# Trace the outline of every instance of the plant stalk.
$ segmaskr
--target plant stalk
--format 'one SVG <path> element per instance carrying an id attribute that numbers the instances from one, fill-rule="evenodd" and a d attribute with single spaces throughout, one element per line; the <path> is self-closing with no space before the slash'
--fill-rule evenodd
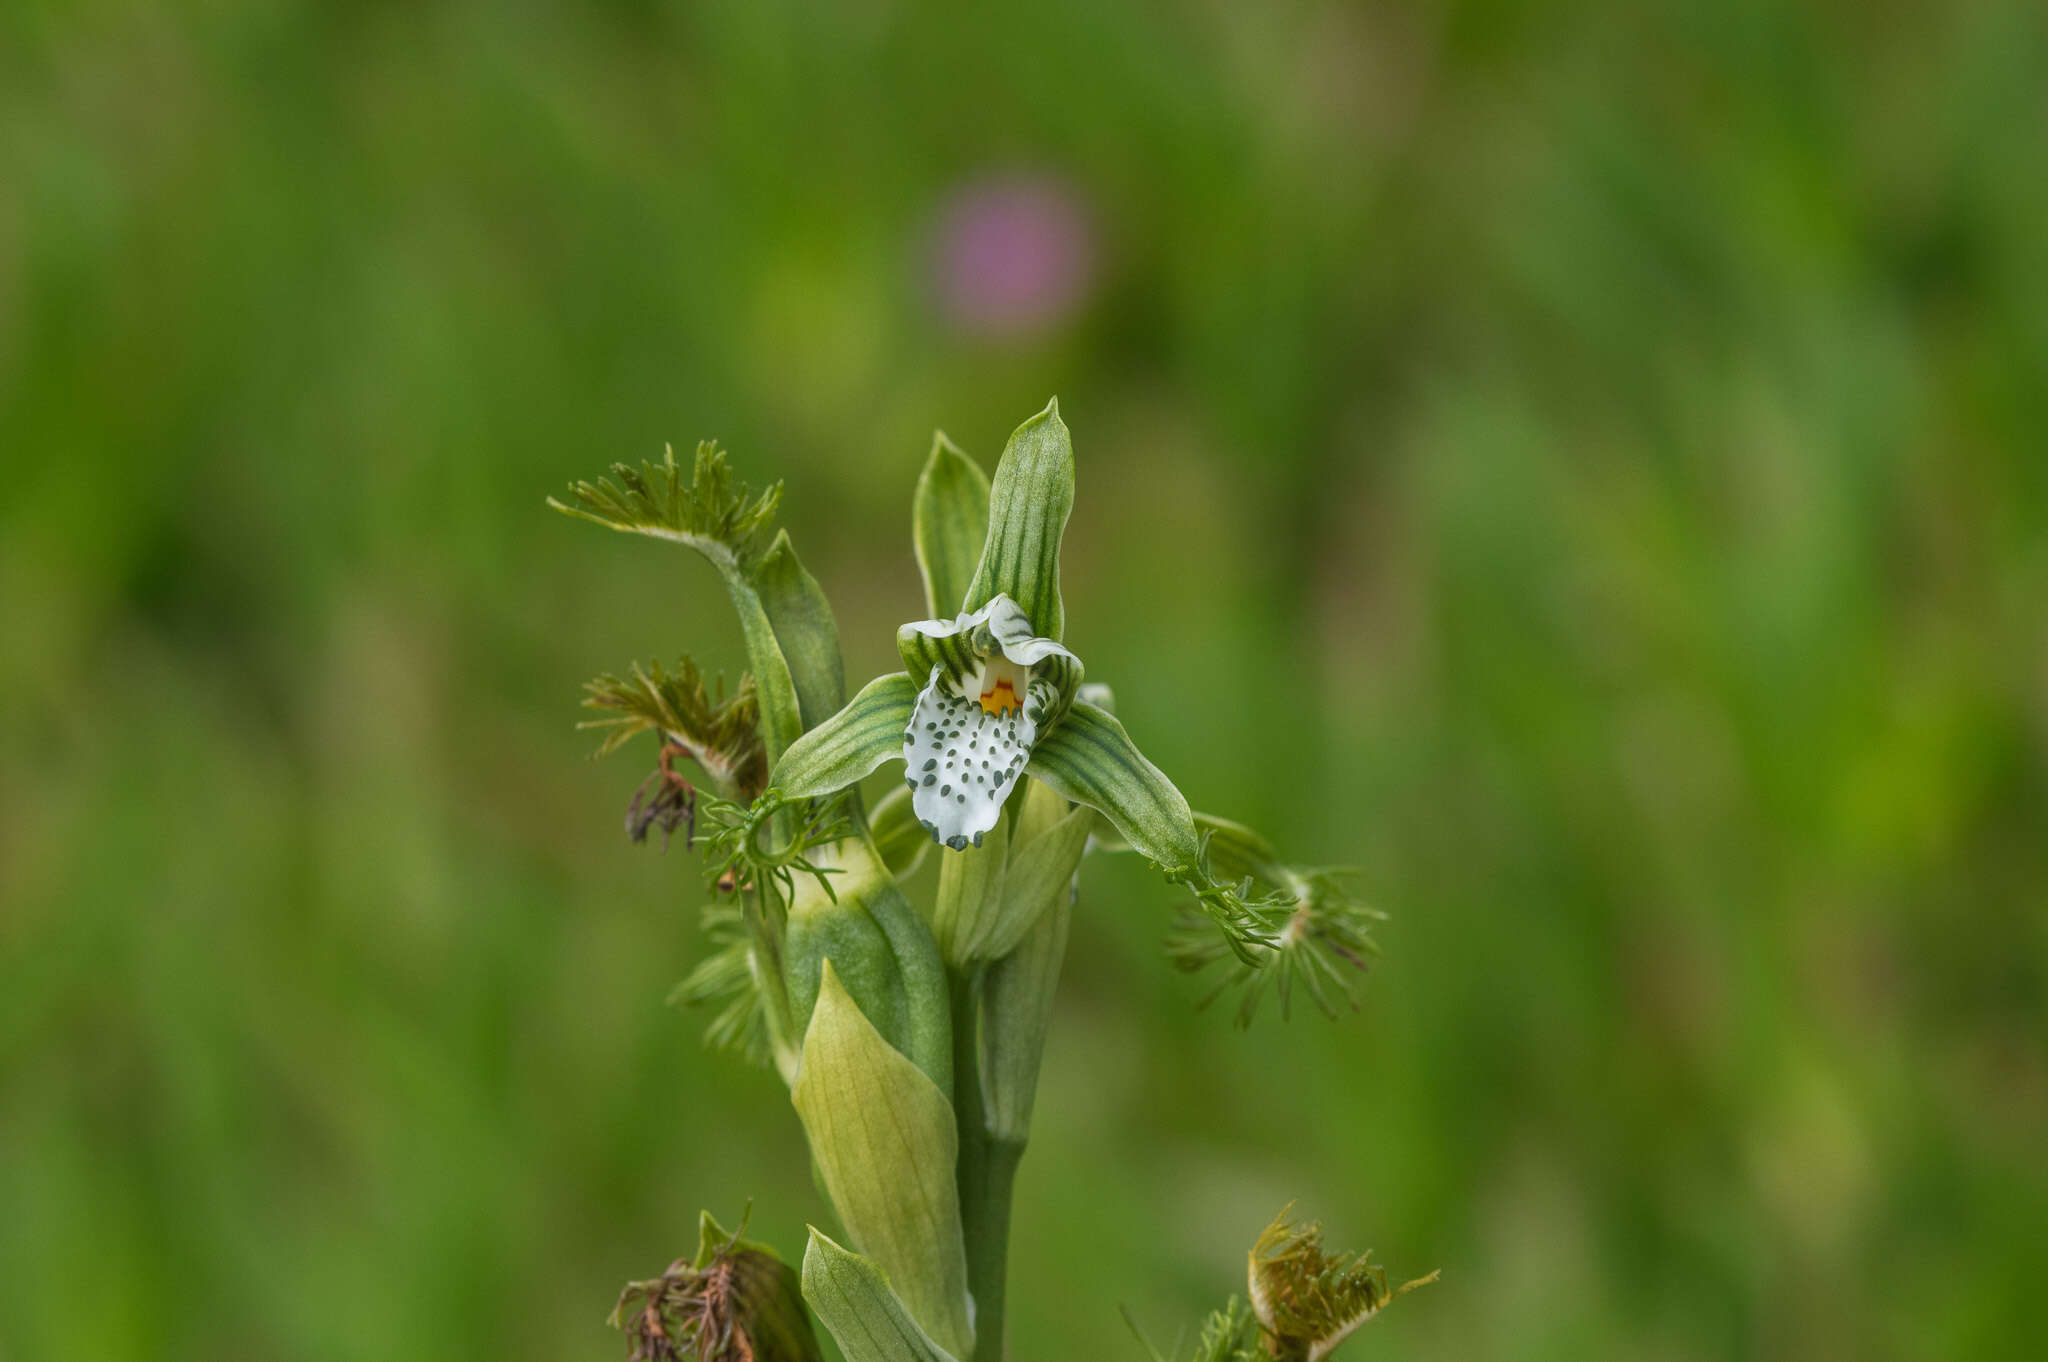
<path id="1" fill-rule="evenodd" d="M 955 1056 L 954 1106 L 959 1145 L 957 1180 L 970 1290 L 974 1296 L 976 1345 L 973 1362 L 1002 1362 L 1006 1355 L 1005 1322 L 1007 1255 L 1014 1181 L 1025 1143 L 993 1134 L 985 1124 L 980 1075 L 981 968 L 949 971 Z"/>

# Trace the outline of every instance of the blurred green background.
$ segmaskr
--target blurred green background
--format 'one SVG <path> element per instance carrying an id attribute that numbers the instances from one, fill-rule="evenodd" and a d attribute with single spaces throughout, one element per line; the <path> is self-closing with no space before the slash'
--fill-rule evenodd
<path id="1" fill-rule="evenodd" d="M 892 627 L 920 609 L 907 504 L 934 425 L 991 464 L 1008 430 L 1058 392 L 1081 460 L 1066 566 L 1070 640 L 1194 803 L 1268 827 L 1299 860 L 1355 863 L 1392 917 L 1359 1015 L 1234 1029 L 1158 951 L 1174 897 L 1138 864 L 1091 862 L 1019 1202 L 1012 1296 L 1018 1358 L 1136 1358 L 1119 1303 L 1163 1343 L 1239 1283 L 1249 1239 L 1288 1197 L 1400 1273 L 1445 1272 L 1350 1345 L 1358 1358 L 2038 1358 L 2048 1172 L 2048 19 L 2037 4 L 1524 3 L 948 6 L 149 3 L 17 0 L 0 15 L 0 1357 L 16 1359 L 617 1358 L 611 1297 L 692 1243 L 697 1208 L 738 1215 L 791 1254 L 822 1208 L 780 1085 L 703 1048 L 663 995 L 696 957 L 692 859 L 625 843 L 619 818 L 649 753 L 588 763 L 575 704 L 583 677 L 684 649 L 737 672 L 738 631 L 701 563 L 547 513 L 542 497 L 608 464 L 716 435 L 751 479 L 787 478 L 785 523 L 835 601 L 854 676 L 892 667 Z M 975 298 L 981 268 L 1031 306 Z"/>

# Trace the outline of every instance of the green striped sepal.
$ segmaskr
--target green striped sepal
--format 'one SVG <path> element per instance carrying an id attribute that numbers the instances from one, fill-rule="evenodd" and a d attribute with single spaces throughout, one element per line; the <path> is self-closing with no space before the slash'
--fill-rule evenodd
<path id="1" fill-rule="evenodd" d="M 787 798 L 801 798 L 830 794 L 853 785 L 888 759 L 902 756 L 903 736 L 919 693 L 908 674 L 894 673 L 872 680 L 846 706 L 791 744 L 770 772 L 773 784 Z"/>
<path id="2" fill-rule="evenodd" d="M 1043 411 L 1025 422 L 1011 435 L 999 462 L 990 492 L 987 537 L 962 607 L 970 612 L 1005 594 L 1021 606 L 1040 634 L 1055 641 L 1063 638 L 1064 616 L 1060 593 L 1059 551 L 1074 497 L 1074 459 L 1070 437 L 1054 398 Z"/>
<path id="3" fill-rule="evenodd" d="M 1248 964 L 1264 960 L 1275 945 L 1275 903 L 1247 898 L 1240 888 L 1217 883 L 1204 863 L 1203 841 L 1187 801 L 1164 773 L 1143 755 L 1114 716 L 1086 701 L 1076 701 L 1061 721 L 1036 744 L 1026 773 L 1067 799 L 1102 813 L 1129 847 L 1156 864 L 1169 880 L 1192 889 L 1202 910 L 1222 928 L 1233 951 Z"/>

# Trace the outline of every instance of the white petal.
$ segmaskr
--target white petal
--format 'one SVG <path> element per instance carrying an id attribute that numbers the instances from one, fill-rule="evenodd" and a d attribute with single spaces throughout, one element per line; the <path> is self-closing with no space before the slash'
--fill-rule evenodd
<path id="1" fill-rule="evenodd" d="M 901 627 L 932 638 L 946 638 L 966 632 L 988 620 L 992 605 L 973 612 L 964 612 L 950 620 L 938 619 L 911 622 Z"/>
<path id="2" fill-rule="evenodd" d="M 927 687 L 919 694 L 905 738 L 906 768 L 914 812 L 937 842 L 957 850 L 979 842 L 1000 816 L 1001 806 L 1022 775 L 1038 726 L 1020 707 L 995 715 L 983 710 L 978 698 L 959 695 L 945 677 L 943 668 L 934 668 Z"/>
<path id="3" fill-rule="evenodd" d="M 1049 656 L 1057 655 L 1078 661 L 1074 654 L 1052 639 L 1034 636 L 1032 623 L 1021 607 L 1008 595 L 998 594 L 980 613 L 986 616 L 990 632 L 1008 660 L 1020 666 L 1031 666 Z"/>

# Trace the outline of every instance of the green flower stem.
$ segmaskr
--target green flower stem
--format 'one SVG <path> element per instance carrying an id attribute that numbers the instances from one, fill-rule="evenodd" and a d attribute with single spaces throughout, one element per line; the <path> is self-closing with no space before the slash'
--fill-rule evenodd
<path id="1" fill-rule="evenodd" d="M 745 917 L 752 941 L 752 968 L 756 973 L 755 986 L 763 1002 L 771 1055 L 779 1074 L 787 1086 L 795 1083 L 800 1061 L 801 1039 L 784 978 L 784 935 L 774 923 L 786 919 L 787 905 L 780 903 L 777 886 L 765 876 L 762 883 L 745 892 L 752 899 Z"/>
<path id="2" fill-rule="evenodd" d="M 986 1127 L 982 1100 L 978 1035 L 982 994 L 982 970 L 950 970 L 956 1087 L 954 1105 L 959 1142 L 957 1180 L 970 1286 L 975 1302 L 976 1346 L 972 1362 L 1002 1362 L 1006 1356 L 1005 1309 L 1008 1241 L 1015 1176 L 1025 1148 L 1023 1139 L 1000 1137 Z"/>

